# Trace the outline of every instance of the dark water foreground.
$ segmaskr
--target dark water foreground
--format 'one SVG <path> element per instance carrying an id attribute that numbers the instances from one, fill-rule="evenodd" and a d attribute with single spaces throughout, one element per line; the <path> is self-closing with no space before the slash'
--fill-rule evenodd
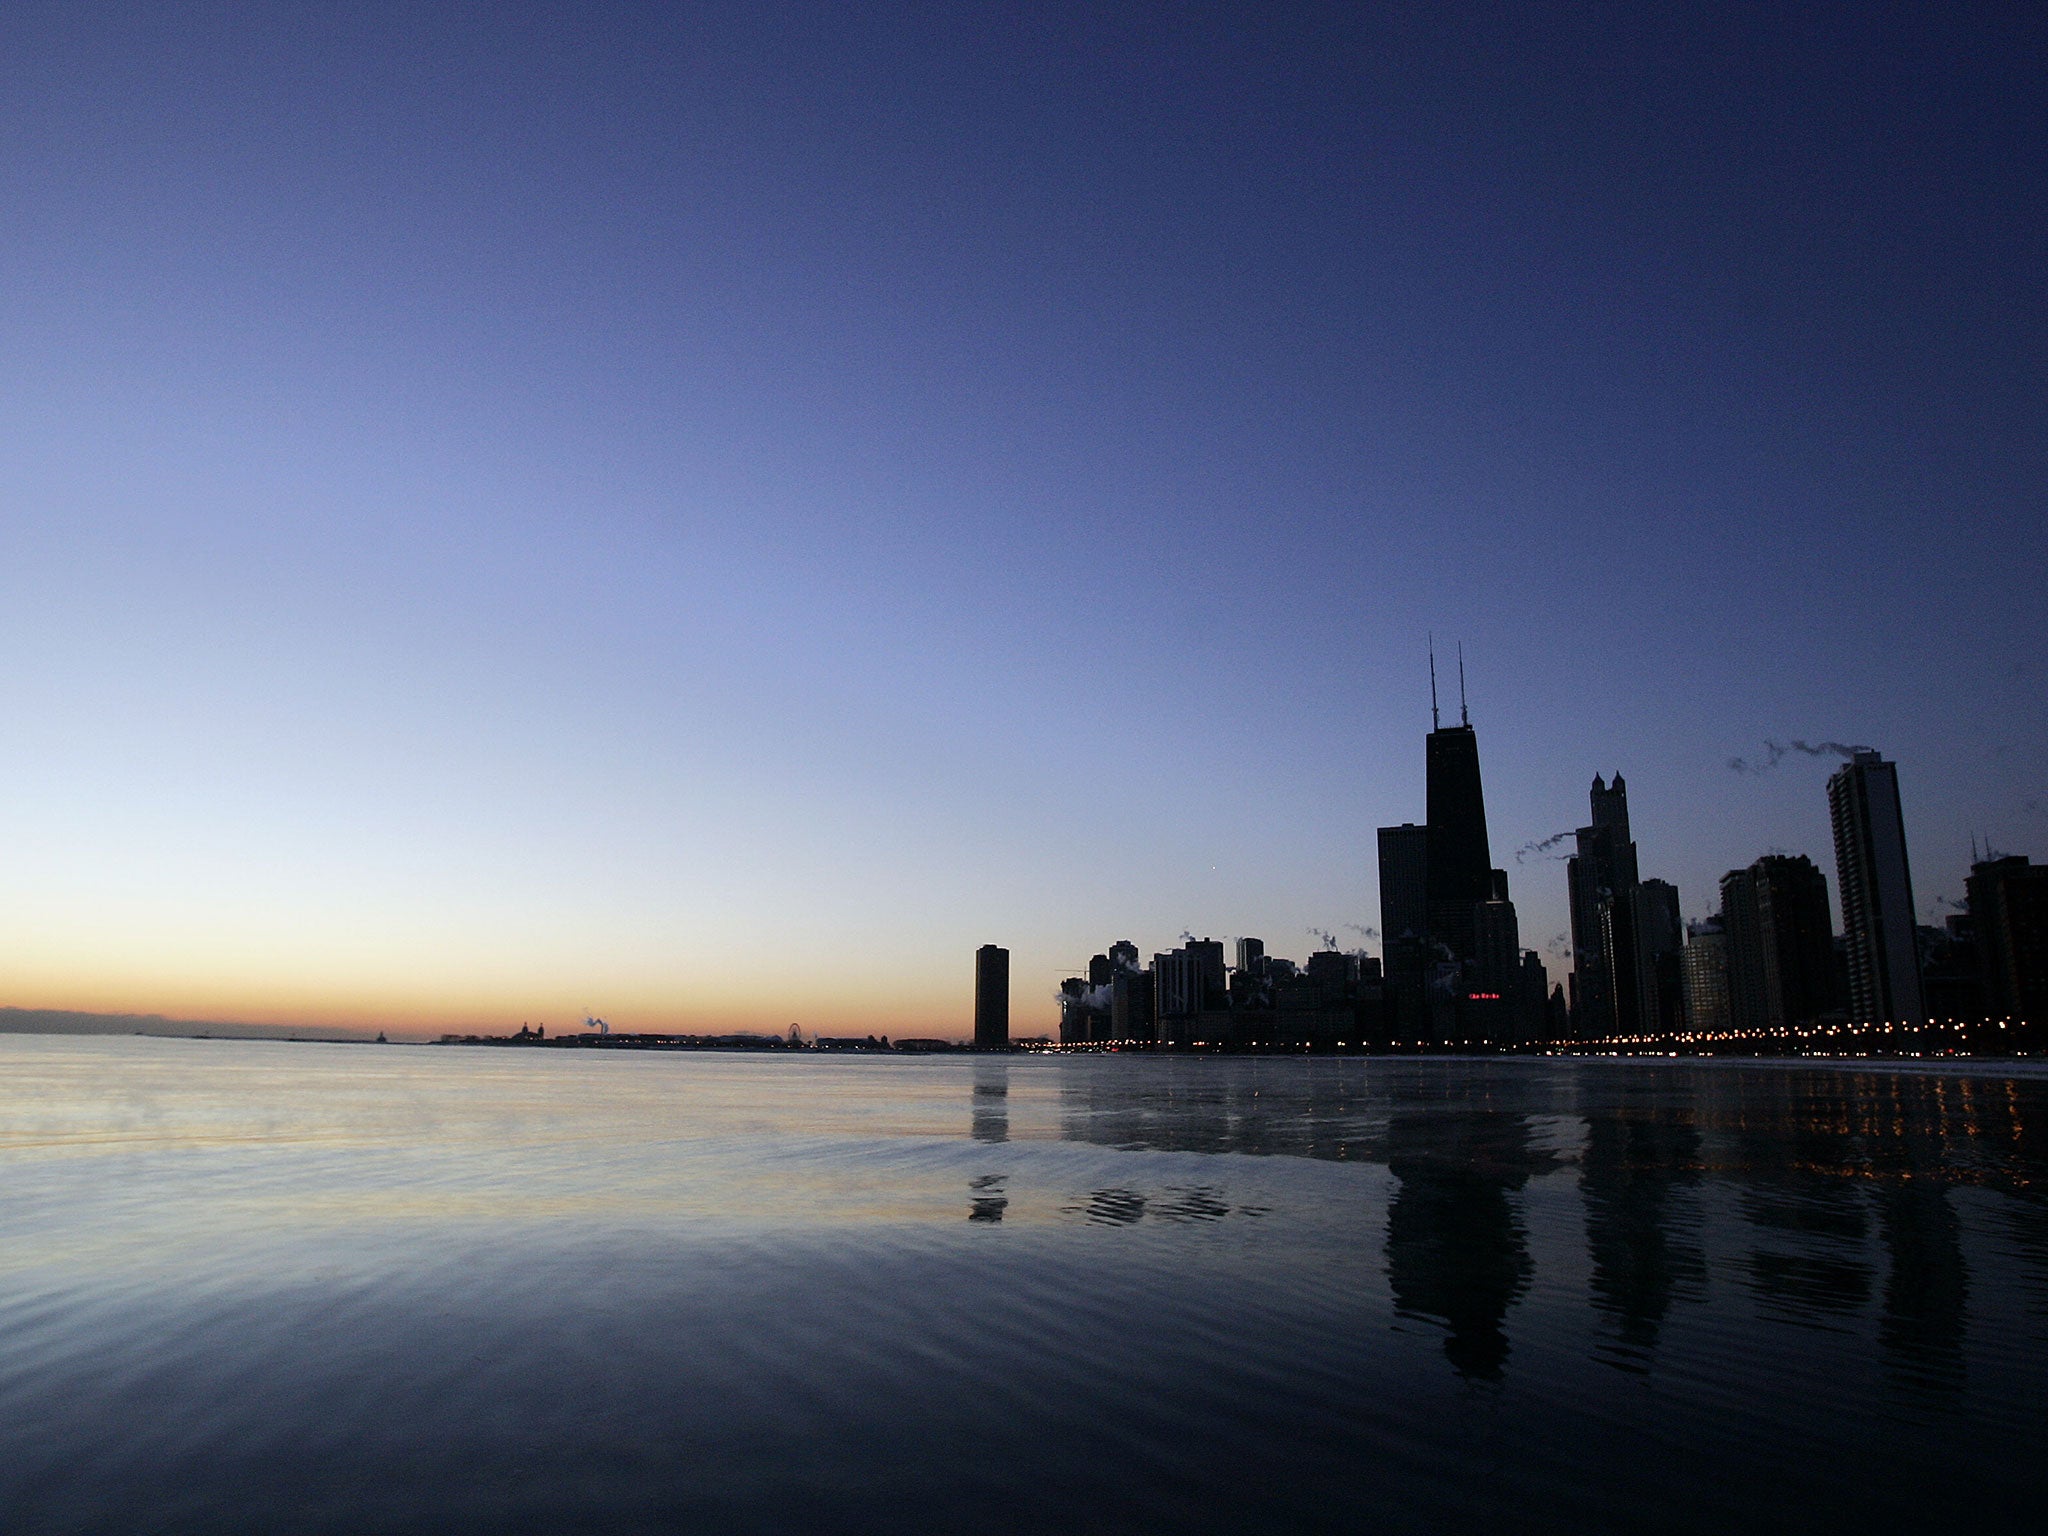
<path id="1" fill-rule="evenodd" d="M 10 1532 L 878 1532 L 2043 1530 L 2048 1516 L 2048 1076 L 2008 1065 L 1961 1071 L 1539 1060 L 783 1059 L 0 1037 L 0 1528 Z"/>

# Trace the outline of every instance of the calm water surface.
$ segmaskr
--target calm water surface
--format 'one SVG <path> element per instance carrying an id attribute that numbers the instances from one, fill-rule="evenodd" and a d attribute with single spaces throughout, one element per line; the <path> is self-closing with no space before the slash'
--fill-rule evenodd
<path id="1" fill-rule="evenodd" d="M 2048 1080 L 2032 1067 L 1925 1071 L 1772 1065 L 1523 1061 L 801 1058 L 0 1037 L 0 1528 L 12 1532 L 806 1532 L 2039 1530 L 2048 1526 Z"/>

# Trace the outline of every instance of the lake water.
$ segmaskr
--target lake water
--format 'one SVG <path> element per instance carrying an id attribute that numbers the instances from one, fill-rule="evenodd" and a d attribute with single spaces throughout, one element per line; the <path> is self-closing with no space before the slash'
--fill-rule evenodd
<path id="1" fill-rule="evenodd" d="M 1910 1070 L 1781 1064 L 1510 1060 L 779 1057 L 0 1036 L 0 1528 L 10 1532 L 882 1532 L 2023 1530 L 2048 1527 L 2048 1077 L 2035 1067 Z"/>

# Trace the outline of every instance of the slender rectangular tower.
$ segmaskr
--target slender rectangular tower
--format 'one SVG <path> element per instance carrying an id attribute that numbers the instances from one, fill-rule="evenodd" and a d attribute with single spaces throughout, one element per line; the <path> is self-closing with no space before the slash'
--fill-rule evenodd
<path id="1" fill-rule="evenodd" d="M 1427 936 L 1427 829 L 1409 822 L 1397 827 L 1384 827 L 1377 830 L 1383 949 L 1391 965 L 1394 945 L 1405 938 L 1420 947 Z"/>
<path id="2" fill-rule="evenodd" d="M 980 1049 L 1003 1049 L 1009 1045 L 1009 950 L 989 943 L 977 949 L 975 957 L 975 994 L 974 1045 Z"/>
<path id="3" fill-rule="evenodd" d="M 1915 927 L 1915 916 L 1895 764 L 1887 762 L 1875 751 L 1859 750 L 1828 782 L 1850 989 L 1850 1016 L 1855 1023 L 1900 1022 L 1917 1025 L 1926 1020 Z"/>

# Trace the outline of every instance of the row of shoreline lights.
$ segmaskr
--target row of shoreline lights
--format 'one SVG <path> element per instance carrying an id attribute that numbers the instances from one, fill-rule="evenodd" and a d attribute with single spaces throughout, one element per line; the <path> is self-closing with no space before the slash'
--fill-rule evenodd
<path id="1" fill-rule="evenodd" d="M 1742 1041 L 1787 1041 L 1897 1033 L 1919 1035 L 1928 1030 L 1947 1030 L 1958 1033 L 1974 1029 L 2030 1028 L 2029 1019 L 1985 1019 L 1978 1021 L 1930 1020 L 1918 1025 L 1905 1021 L 1818 1027 L 1787 1026 L 1783 1028 L 1608 1037 L 1580 1040 L 1528 1042 L 1529 1048 L 1552 1051 L 1623 1046 L 1647 1046 L 1667 1049 L 1675 1045 L 1730 1043 Z M 1388 1040 L 1386 1048 L 1397 1049 L 1453 1046 L 1476 1047 L 1496 1046 L 1501 1041 L 1467 1040 Z M 1122 1039 L 1070 1043 L 1085 1048 L 1108 1049 L 1152 1047 L 1171 1043 L 1156 1040 Z M 1229 1042 L 1196 1039 L 1186 1043 L 1191 1048 L 1221 1048 Z M 1334 1041 L 1336 1048 L 1367 1048 L 1370 1042 Z M 1297 1046 L 1304 1051 L 1311 1049 L 1311 1042 L 1269 1042 Z"/>
<path id="2" fill-rule="evenodd" d="M 1899 1033 L 1919 1036 L 1928 1031 L 1948 1030 L 1960 1034 L 1968 1030 L 2030 1028 L 2030 1020 L 1986 1019 L 1979 1021 L 1929 1020 L 1922 1024 L 1885 1022 L 1862 1025 L 1833 1025 L 1822 1027 L 1789 1026 L 1782 1028 L 1607 1037 L 1593 1040 L 1543 1042 L 1555 1046 L 1586 1045 L 1659 1045 L 1722 1042 L 1745 1040 L 1809 1040 Z"/>

